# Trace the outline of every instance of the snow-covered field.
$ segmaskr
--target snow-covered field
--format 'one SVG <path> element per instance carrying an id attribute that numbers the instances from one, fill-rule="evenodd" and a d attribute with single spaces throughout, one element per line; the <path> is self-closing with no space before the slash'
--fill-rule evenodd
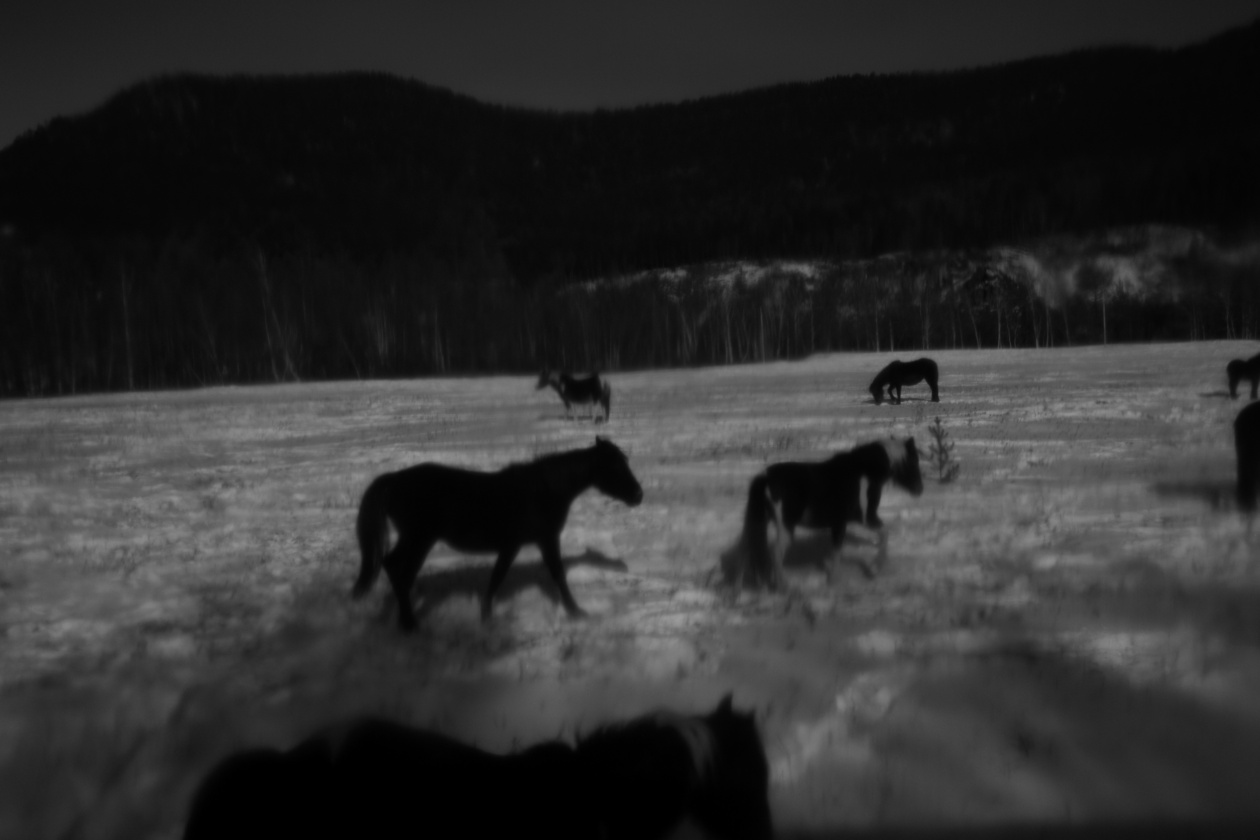
<path id="1" fill-rule="evenodd" d="M 1260 537 L 1233 508 L 1232 420 L 1245 401 L 1225 396 L 1224 363 L 1257 350 L 1246 342 L 1041 350 L 939 352 L 942 403 L 929 403 L 925 386 L 907 389 L 903 406 L 873 406 L 864 387 L 893 354 L 834 355 L 765 366 L 615 374 L 612 423 L 565 422 L 560 401 L 525 377 L 311 384 L 0 402 L 0 837 L 177 838 L 192 787 L 218 758 L 247 744 L 288 745 L 332 717 L 380 712 L 501 750 L 664 706 L 700 713 L 732 690 L 738 706 L 759 708 L 772 771 L 774 819 L 782 831 L 882 825 L 953 826 L 1032 821 L 1260 817 Z M 594 617 L 567 621 L 532 548 L 524 551 L 503 587 L 491 626 L 479 624 L 476 601 L 492 557 L 464 558 L 440 546 L 426 563 L 418 634 L 396 633 L 383 578 L 367 600 L 347 597 L 359 563 L 352 528 L 360 494 L 373 475 L 426 460 L 486 468 L 590 443 L 597 431 L 626 448 L 647 496 L 635 510 L 591 492 L 576 501 L 562 543 L 574 596 Z M 888 564 L 874 582 L 846 564 L 829 584 L 808 563 L 826 543 L 807 532 L 789 558 L 789 576 L 804 597 L 729 595 L 705 587 L 705 577 L 737 537 L 748 479 L 770 460 L 813 459 L 886 434 L 914 434 L 922 448 L 937 415 L 955 442 L 962 473 L 948 485 L 928 477 L 922 498 L 887 490 Z M 844 553 L 875 552 L 859 532 Z"/>

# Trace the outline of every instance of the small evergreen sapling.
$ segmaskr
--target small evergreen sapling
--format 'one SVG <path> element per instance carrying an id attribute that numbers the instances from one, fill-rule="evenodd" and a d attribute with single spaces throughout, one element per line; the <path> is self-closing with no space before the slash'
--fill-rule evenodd
<path id="1" fill-rule="evenodd" d="M 938 474 L 938 480 L 942 483 L 949 483 L 956 479 L 960 469 L 960 463 L 953 457 L 954 442 L 949 439 L 949 435 L 938 416 L 928 430 L 932 439 L 927 456 L 929 463 L 936 467 Z"/>

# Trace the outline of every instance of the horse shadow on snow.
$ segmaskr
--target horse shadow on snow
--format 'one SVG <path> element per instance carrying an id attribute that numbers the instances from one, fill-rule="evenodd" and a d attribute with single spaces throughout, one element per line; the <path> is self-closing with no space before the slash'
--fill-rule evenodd
<path id="1" fill-rule="evenodd" d="M 793 569 L 817 569 L 833 556 L 833 551 L 830 532 L 826 530 L 813 531 L 801 530 L 789 545 L 784 557 L 783 567 Z M 840 565 L 858 568 L 853 553 L 855 547 L 874 548 L 880 553 L 879 560 L 880 565 L 885 559 L 886 543 L 881 544 L 877 536 L 862 532 L 854 533 L 856 528 L 863 528 L 865 532 L 870 530 L 856 523 L 851 523 L 844 537 Z"/>
<path id="2" fill-rule="evenodd" d="M 431 571 L 420 576 L 412 592 L 413 603 L 418 600 L 417 620 L 428 615 L 450 598 L 465 598 L 480 599 L 487 587 L 493 564 L 479 564 Z M 540 557 L 534 560 L 514 563 L 496 593 L 496 604 L 509 603 L 527 590 L 536 589 L 557 607 L 562 605 L 561 595 Z M 610 557 L 599 551 L 588 547 L 581 555 L 561 557 L 567 572 L 581 566 L 624 573 L 629 571 L 623 559 Z M 387 615 L 393 610 L 393 597 L 391 593 L 385 600 L 385 611 Z"/>
<path id="3" fill-rule="evenodd" d="M 1236 494 L 1238 485 L 1234 479 L 1196 479 L 1192 480 L 1178 480 L 1155 482 L 1150 486 L 1156 496 L 1167 498 L 1190 498 L 1205 502 L 1215 512 L 1230 512 L 1238 509 Z"/>

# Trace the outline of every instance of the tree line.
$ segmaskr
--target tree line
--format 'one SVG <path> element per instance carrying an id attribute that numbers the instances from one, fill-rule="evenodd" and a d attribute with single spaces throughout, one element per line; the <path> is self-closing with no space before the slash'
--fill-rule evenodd
<path id="1" fill-rule="evenodd" d="M 607 370 L 770 361 L 841 350 L 913 351 L 946 348 L 1045 347 L 1082 343 L 1221 338 L 1260 338 L 1260 247 L 1254 242 L 1224 246 L 1197 230 L 1138 228 L 1097 237 L 1044 240 L 1028 247 L 903 253 L 853 261 L 719 262 L 576 283 L 539 283 L 529 288 L 489 278 L 473 284 L 438 264 L 398 258 L 367 270 L 348 258 L 338 263 L 314 252 L 272 256 L 260 246 L 208 264 L 197 249 L 174 244 L 155 253 L 138 248 L 103 272 L 51 244 L 49 252 L 0 259 L 5 328 L 0 335 L 0 393 L 10 396 L 238 383 L 493 372 L 533 372 L 544 366 Z"/>

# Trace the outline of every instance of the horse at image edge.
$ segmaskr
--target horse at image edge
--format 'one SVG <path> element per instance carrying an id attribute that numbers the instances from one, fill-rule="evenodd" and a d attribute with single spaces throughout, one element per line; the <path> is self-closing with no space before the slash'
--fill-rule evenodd
<path id="1" fill-rule="evenodd" d="M 643 491 L 623 451 L 606 438 L 597 436 L 594 446 L 540 457 L 531 462 L 510 465 L 496 472 L 484 472 L 432 463 L 426 463 L 376 477 L 363 494 L 355 527 L 361 553 L 360 572 L 351 594 L 358 599 L 369 591 L 383 566 L 398 602 L 400 628 L 413 631 L 416 623 L 410 593 L 425 559 L 438 540 L 464 553 L 498 553 L 481 606 L 482 621 L 490 619 L 494 595 L 522 546 L 536 544 L 570 617 L 585 615 L 570 593 L 560 551 L 560 536 L 575 497 L 591 487 L 632 507 L 642 503 Z M 399 535 L 396 544 L 386 553 L 390 522 Z"/>
<path id="2" fill-rule="evenodd" d="M 1258 387 L 1260 387 L 1260 354 L 1246 360 L 1238 359 L 1231 360 L 1227 365 L 1227 373 L 1230 398 L 1237 398 L 1237 387 L 1241 380 L 1245 379 L 1250 381 L 1251 387 L 1250 397 L 1256 400 Z"/>
<path id="3" fill-rule="evenodd" d="M 1254 512 L 1257 508 L 1257 496 L 1260 491 L 1260 401 L 1246 406 L 1237 416 L 1234 423 L 1234 431 L 1237 466 L 1237 499 L 1241 509 L 1248 512 Z"/>
<path id="4" fill-rule="evenodd" d="M 577 840 L 650 840 L 666 836 L 687 818 L 712 838 L 764 840 L 773 834 L 768 797 L 768 764 L 754 715 L 735 711 L 728 694 L 711 714 L 691 716 L 662 711 L 602 727 L 570 745 L 560 741 L 545 742 L 506 756 L 490 753 L 440 734 L 370 717 L 325 728 L 290 750 L 250 749 L 229 756 L 214 767 L 195 792 L 184 835 L 185 840 L 294 836 L 350 838 L 421 836 L 428 838 L 539 836 Z M 468 808 L 470 795 L 482 799 L 486 807 Z"/>

